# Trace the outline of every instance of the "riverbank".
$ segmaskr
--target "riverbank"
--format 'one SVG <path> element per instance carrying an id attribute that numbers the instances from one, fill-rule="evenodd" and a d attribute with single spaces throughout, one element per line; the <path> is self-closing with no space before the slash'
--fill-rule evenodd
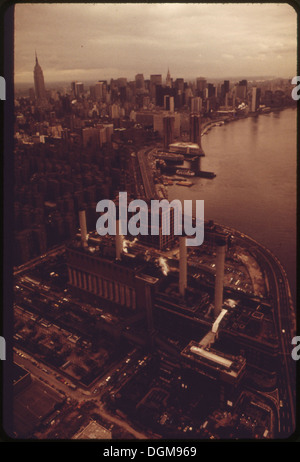
<path id="1" fill-rule="evenodd" d="M 285 107 L 267 114 L 263 117 L 244 117 L 239 124 L 225 124 L 209 132 L 209 136 L 201 137 L 203 151 L 207 155 L 201 159 L 203 170 L 210 170 L 216 173 L 216 177 L 212 180 L 197 177 L 193 179 L 194 185 L 190 188 L 179 187 L 175 184 L 168 187 L 168 196 L 170 201 L 174 199 L 203 199 L 205 203 L 205 218 L 235 228 L 251 236 L 271 250 L 282 263 L 288 274 L 294 305 L 296 304 L 296 220 L 297 124 L 297 108 Z"/>
<path id="2" fill-rule="evenodd" d="M 260 115 L 264 115 L 275 112 L 279 112 L 283 111 L 287 109 L 293 109 L 295 106 L 286 106 L 284 107 L 277 107 L 271 108 L 269 107 L 264 110 L 257 112 L 251 112 L 240 114 L 233 116 L 222 116 L 210 121 L 204 123 L 202 126 L 201 136 L 203 136 L 209 132 L 214 126 L 218 126 L 223 125 L 228 123 L 246 119 L 250 117 L 259 117 Z"/>

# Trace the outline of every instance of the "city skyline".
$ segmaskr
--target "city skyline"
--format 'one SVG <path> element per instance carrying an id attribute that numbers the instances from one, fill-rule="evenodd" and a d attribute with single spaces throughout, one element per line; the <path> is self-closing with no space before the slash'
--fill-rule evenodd
<path id="1" fill-rule="evenodd" d="M 32 83 L 32 69 L 36 50 L 43 70 L 46 83 L 65 81 L 125 77 L 132 79 L 138 73 L 143 73 L 146 78 L 155 73 L 166 75 L 169 67 L 172 76 L 192 79 L 202 75 L 209 78 L 236 76 L 267 76 L 287 78 L 296 75 L 297 38 L 296 29 L 296 13 L 290 5 L 273 4 L 227 4 L 103 4 L 99 5 L 85 4 L 83 9 L 81 4 L 15 4 L 15 83 Z"/>
<path id="2" fill-rule="evenodd" d="M 296 369 L 300 354 L 300 338 L 297 334 L 297 107 L 296 32 L 295 14 L 289 5 L 267 4 L 24 4 L 15 6 L 15 73 L 14 92 L 12 104 L 4 109 L 4 129 L 12 122 L 13 140 L 4 143 L 4 265 L 3 334 L 0 338 L 0 359 L 4 361 L 3 388 L 3 431 L 7 440 L 92 440 L 105 443 L 103 456 L 129 455 L 113 446 L 126 440 L 145 440 L 149 455 L 196 456 L 198 441 L 296 439 L 297 401 Z M 195 443 L 195 447 L 169 445 L 171 440 Z M 168 446 L 150 446 L 153 439 Z M 139 450 L 131 450 L 132 459 Z"/>

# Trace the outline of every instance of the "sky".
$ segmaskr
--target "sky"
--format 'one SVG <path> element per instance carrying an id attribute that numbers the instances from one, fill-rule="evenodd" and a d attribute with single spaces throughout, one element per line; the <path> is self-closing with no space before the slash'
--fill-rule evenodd
<path id="1" fill-rule="evenodd" d="M 151 74 L 162 74 L 164 79 L 169 67 L 172 78 L 194 79 L 201 76 L 214 78 L 264 76 L 289 78 L 297 74 L 296 64 L 297 46 L 296 12 L 290 5 L 271 3 L 267 4 L 199 3 L 129 3 L 37 4 L 24 3 L 15 5 L 15 83 L 33 82 L 33 70 L 35 62 L 35 49 L 44 74 L 45 82 L 72 81 L 89 81 L 122 77 L 132 80 L 137 73 L 143 73 L 145 79 L 149 79 Z"/>

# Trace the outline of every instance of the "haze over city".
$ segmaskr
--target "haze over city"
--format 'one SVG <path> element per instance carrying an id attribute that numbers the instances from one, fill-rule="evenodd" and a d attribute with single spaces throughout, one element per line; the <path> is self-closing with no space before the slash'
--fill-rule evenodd
<path id="1" fill-rule="evenodd" d="M 134 77 L 136 73 L 141 72 L 146 76 L 155 73 L 167 73 L 168 67 L 174 76 L 193 79 L 201 74 L 209 78 L 224 77 L 235 77 L 267 76 L 288 78 L 296 75 L 297 38 L 295 10 L 289 4 L 188 4 L 28 4 L 15 4 L 15 83 L 32 82 L 32 72 L 35 48 L 43 68 L 46 82 L 69 81 L 73 79 L 92 80 L 101 78 Z"/>

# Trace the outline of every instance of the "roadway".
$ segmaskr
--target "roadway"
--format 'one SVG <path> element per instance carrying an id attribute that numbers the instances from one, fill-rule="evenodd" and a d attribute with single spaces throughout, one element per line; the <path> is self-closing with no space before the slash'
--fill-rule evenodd
<path id="1" fill-rule="evenodd" d="M 137 155 L 138 160 L 141 174 L 144 187 L 145 194 L 147 199 L 149 200 L 154 199 L 156 195 L 155 190 L 155 188 L 152 177 L 150 177 L 149 172 L 149 166 L 147 157 L 150 152 L 153 148 L 143 149 L 138 152 Z"/>
<path id="2" fill-rule="evenodd" d="M 108 389 L 112 389 L 112 386 L 108 386 L 109 379 L 116 371 L 116 365 L 108 371 L 99 383 L 95 384 L 91 390 L 77 389 L 70 389 L 71 384 L 54 369 L 35 360 L 35 358 L 19 349 L 14 348 L 14 361 L 21 366 L 30 372 L 35 379 L 50 387 L 62 396 L 70 397 L 79 403 L 83 403 L 92 399 L 96 406 L 96 410 L 101 416 L 103 418 L 111 423 L 115 424 L 122 428 L 132 435 L 137 439 L 148 439 L 149 436 L 135 429 L 127 422 L 115 415 L 111 415 L 101 400 L 102 396 Z M 126 374 L 125 369 L 126 364 L 124 363 L 119 366 L 122 370 L 123 374 Z M 132 354 L 136 353 L 136 350 L 133 350 Z M 131 356 L 129 353 L 129 359 Z"/>
<path id="3" fill-rule="evenodd" d="M 279 261 L 271 251 L 248 236 L 243 234 L 238 231 L 228 228 L 227 230 L 234 236 L 235 243 L 243 246 L 247 246 L 249 250 L 264 271 L 268 280 L 269 294 L 273 310 L 273 317 L 276 328 L 279 341 L 280 357 L 280 373 L 278 373 L 278 387 L 280 402 L 279 409 L 279 427 L 278 431 L 280 436 L 286 436 L 290 435 L 294 432 L 295 428 L 296 376 L 296 364 L 291 355 L 292 348 L 291 341 L 295 334 L 295 314 L 290 291 L 289 285 L 286 274 Z M 226 230 L 226 227 L 221 226 L 221 228 Z"/>

